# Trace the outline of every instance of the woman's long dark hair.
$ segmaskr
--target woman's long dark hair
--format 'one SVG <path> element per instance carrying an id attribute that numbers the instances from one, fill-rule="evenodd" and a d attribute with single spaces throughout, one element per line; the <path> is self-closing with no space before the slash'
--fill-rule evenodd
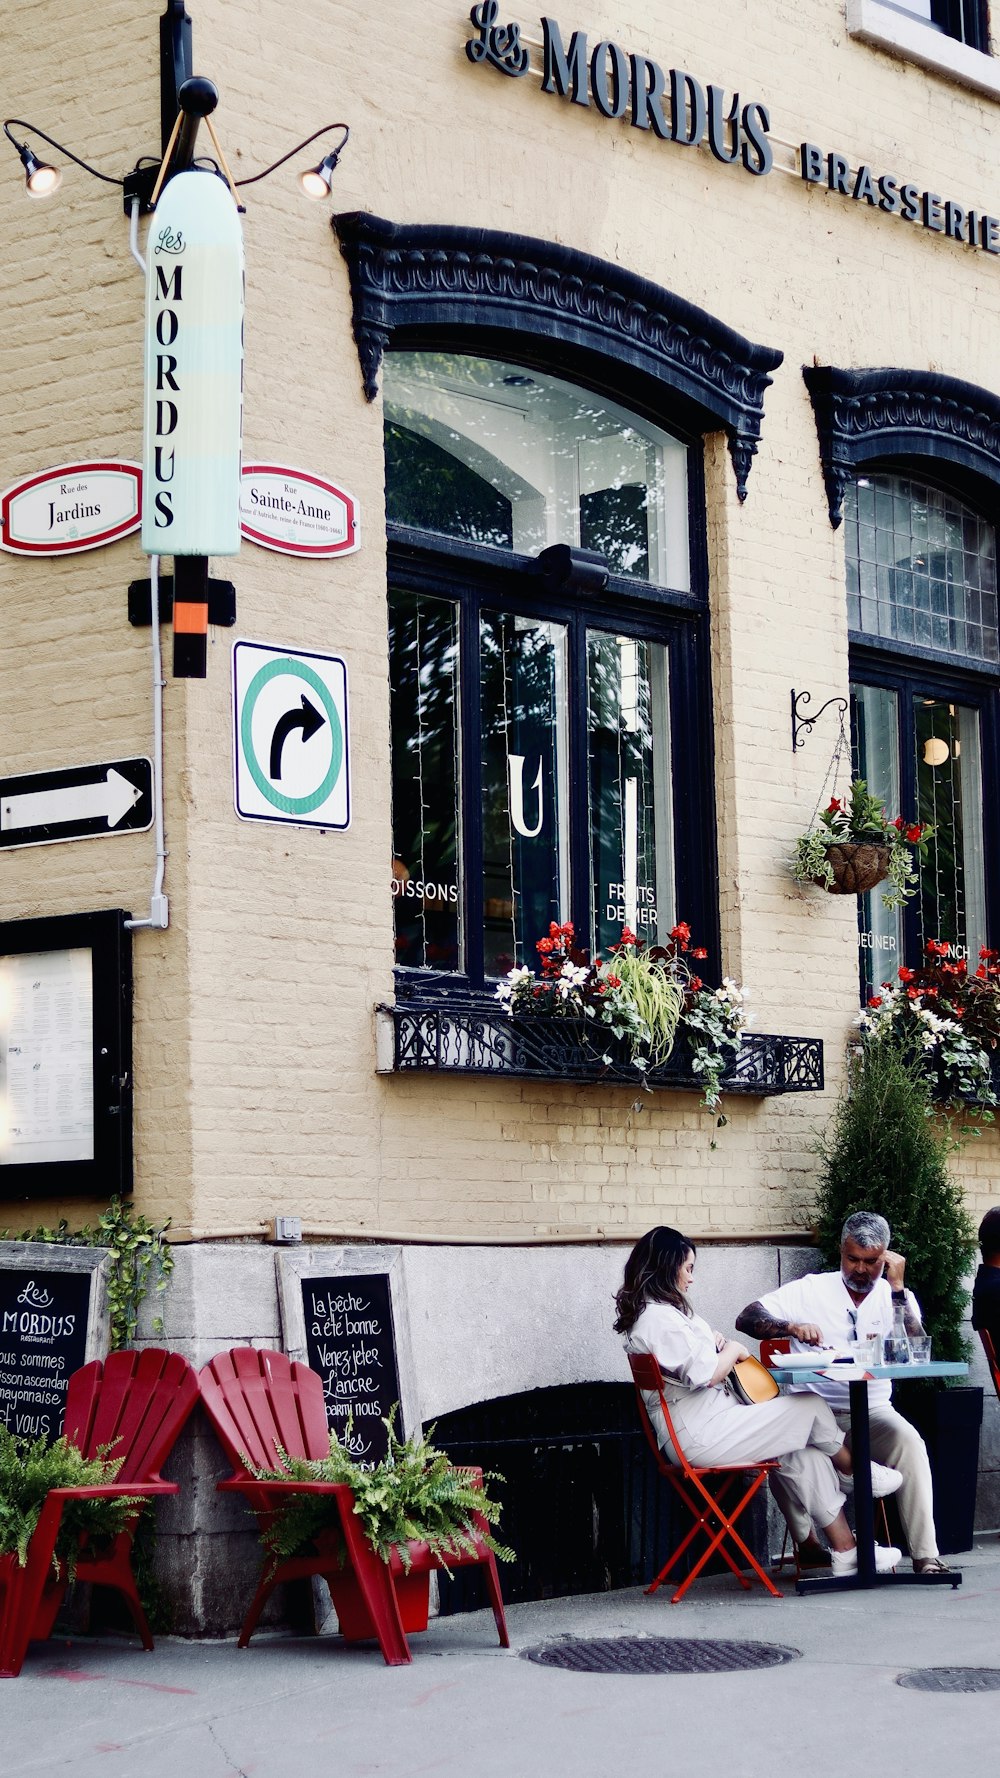
<path id="1" fill-rule="evenodd" d="M 673 1306 L 686 1315 L 693 1314 L 685 1296 L 676 1286 L 677 1273 L 688 1257 L 696 1252 L 694 1243 L 675 1229 L 659 1225 L 639 1240 L 626 1263 L 623 1284 L 616 1296 L 616 1316 L 614 1331 L 624 1333 L 630 1330 L 648 1302 L 658 1302 Z"/>

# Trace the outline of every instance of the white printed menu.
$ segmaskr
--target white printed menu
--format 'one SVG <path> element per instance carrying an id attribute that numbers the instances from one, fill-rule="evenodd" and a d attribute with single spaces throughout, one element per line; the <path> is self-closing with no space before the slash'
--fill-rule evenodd
<path id="1" fill-rule="evenodd" d="M 88 947 L 0 956 L 0 1165 L 93 1159 L 94 1154 L 92 953 Z"/>

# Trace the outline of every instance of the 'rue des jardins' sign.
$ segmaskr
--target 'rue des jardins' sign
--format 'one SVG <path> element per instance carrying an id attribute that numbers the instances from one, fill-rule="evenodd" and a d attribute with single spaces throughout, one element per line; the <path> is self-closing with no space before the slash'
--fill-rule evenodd
<path id="1" fill-rule="evenodd" d="M 769 106 L 677 68 L 666 68 L 647 55 L 632 53 L 609 38 L 590 45 L 585 31 L 564 32 L 556 20 L 545 15 L 539 20 L 540 42 L 528 44 L 517 21 L 502 22 L 498 0 L 482 0 L 469 13 L 476 35 L 466 41 L 467 58 L 516 79 L 532 73 L 540 77 L 542 93 L 557 96 L 687 149 L 706 145 L 718 161 L 738 166 L 754 177 L 767 176 L 774 166 Z M 933 192 L 896 171 L 852 163 L 848 157 L 805 140 L 796 151 L 797 169 L 805 185 L 825 186 L 830 192 L 987 254 L 1000 255 L 1000 218 Z"/>

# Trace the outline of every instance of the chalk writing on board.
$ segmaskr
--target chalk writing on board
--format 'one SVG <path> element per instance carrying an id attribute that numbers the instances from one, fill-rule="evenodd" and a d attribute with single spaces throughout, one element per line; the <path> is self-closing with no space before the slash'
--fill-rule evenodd
<path id="1" fill-rule="evenodd" d="M 30 1438 L 55 1437 L 62 1430 L 69 1377 L 86 1361 L 91 1274 L 55 1271 L 41 1278 L 29 1271 L 0 1267 L 0 1418 L 11 1432 Z"/>
<path id="2" fill-rule="evenodd" d="M 388 1277 L 385 1273 L 325 1278 L 305 1277 L 302 1281 L 308 1363 L 323 1379 L 328 1422 L 357 1461 L 376 1464 L 387 1452 L 387 1435 L 383 1420 L 398 1401 L 399 1393 Z M 394 1427 L 399 1436 L 402 1431 L 398 1408 Z"/>

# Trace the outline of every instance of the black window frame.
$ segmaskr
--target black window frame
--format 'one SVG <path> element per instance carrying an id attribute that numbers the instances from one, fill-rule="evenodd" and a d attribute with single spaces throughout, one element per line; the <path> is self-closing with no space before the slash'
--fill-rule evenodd
<path id="1" fill-rule="evenodd" d="M 388 586 L 456 601 L 460 615 L 460 811 L 465 968 L 458 972 L 397 966 L 398 988 L 418 987 L 421 993 L 483 988 L 491 979 L 484 971 L 483 845 L 479 657 L 479 618 L 483 608 L 515 612 L 566 624 L 569 638 L 571 697 L 568 727 L 570 917 L 581 945 L 592 945 L 586 639 L 589 630 L 602 629 L 666 645 L 669 652 L 670 769 L 676 918 L 686 920 L 709 953 L 708 969 L 719 969 L 719 927 L 705 496 L 701 440 L 686 439 L 690 592 L 656 585 L 628 576 L 611 575 L 600 598 L 550 591 L 534 557 L 395 524 L 388 526 Z"/>

